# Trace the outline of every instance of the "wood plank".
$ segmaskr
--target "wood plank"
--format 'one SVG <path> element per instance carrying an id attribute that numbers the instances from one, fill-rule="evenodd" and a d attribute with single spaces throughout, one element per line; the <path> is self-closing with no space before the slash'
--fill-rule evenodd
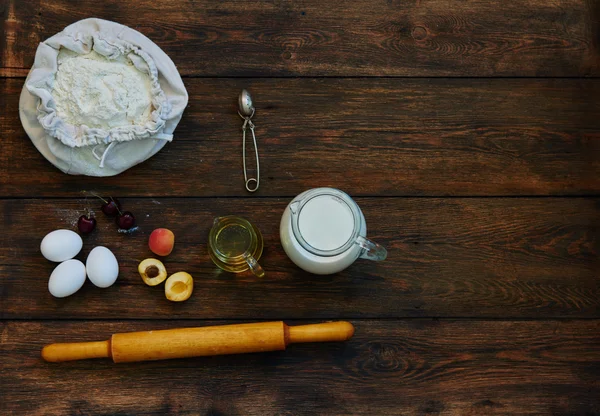
<path id="1" fill-rule="evenodd" d="M 421 317 L 577 317 L 598 318 L 600 313 L 599 198 L 478 199 L 382 198 L 356 198 L 367 219 L 369 237 L 387 247 L 390 257 L 379 264 L 360 259 L 344 272 L 330 276 L 314 276 L 299 270 L 285 255 L 279 241 L 279 221 L 288 200 L 271 198 L 237 199 L 188 198 L 182 199 L 122 199 L 124 209 L 135 212 L 141 230 L 129 236 L 117 233 L 115 224 L 101 213 L 95 199 L 89 200 L 1 200 L 0 207 L 4 220 L 0 257 L 0 318 L 37 319 L 68 318 L 111 319 L 143 318 L 306 319 Z M 47 290 L 47 280 L 55 265 L 42 257 L 39 251 L 40 241 L 46 233 L 58 228 L 75 228 L 76 219 L 89 208 L 97 211 L 98 229 L 84 240 L 84 248 L 78 258 L 84 261 L 93 246 L 104 245 L 114 251 L 120 263 L 120 278 L 112 288 L 102 290 L 87 282 L 79 293 L 66 299 L 54 299 Z M 261 262 L 268 274 L 259 280 L 248 274 L 236 275 L 219 271 L 208 257 L 206 241 L 214 217 L 231 214 L 246 216 L 258 226 L 265 238 L 265 253 Z M 147 246 L 148 235 L 156 227 L 169 227 L 176 235 L 176 249 L 165 261 L 168 272 L 187 271 L 195 278 L 194 295 L 182 305 L 165 300 L 163 286 L 150 288 L 143 283 L 137 271 L 138 262 L 152 255 Z"/>
<path id="2" fill-rule="evenodd" d="M 0 346 L 4 371 L 0 372 L 0 413 L 7 414 L 47 415 L 52 414 L 181 415 L 185 414 L 254 415 L 352 414 L 387 415 L 409 414 L 492 415 L 528 414 L 597 414 L 600 410 L 600 388 L 597 383 L 600 366 L 600 321 L 477 321 L 413 320 L 409 321 L 354 321 L 356 335 L 346 343 L 292 345 L 284 352 L 126 364 L 117 364 L 104 360 L 51 364 L 42 362 L 38 352 L 45 343 L 104 339 L 117 332 L 215 324 L 207 321 L 113 322 L 3 322 Z"/>
<path id="3" fill-rule="evenodd" d="M 15 68 L 0 68 L 0 78 L 14 78 L 23 77 L 23 78 L 27 76 L 29 72 L 29 69 Z"/>
<path id="4" fill-rule="evenodd" d="M 130 2 L 113 0 L 98 2 L 4 0 L 0 24 L 5 36 L 0 41 L 1 67 L 31 68 L 38 43 L 60 31 L 69 24 L 91 16 L 118 21 L 147 35 L 169 54 L 184 75 L 203 76 L 561 76 L 596 76 L 600 74 L 600 48 L 597 37 L 600 13 L 597 2 L 588 0 L 532 0 L 498 1 L 478 0 L 460 3 L 451 0 L 374 2 L 367 0 L 340 3 L 335 1 L 309 0 L 300 3 L 287 1 L 196 1 L 192 2 L 145 0 Z"/>
<path id="5" fill-rule="evenodd" d="M 189 106 L 175 134 L 175 140 L 152 159 L 114 178 L 87 178 L 64 175 L 45 160 L 28 140 L 18 118 L 18 100 L 23 80 L 0 79 L 0 129 L 3 147 L 0 156 L 0 196 L 77 196 L 83 188 L 93 188 L 103 192 L 142 196 L 245 196 L 241 164 L 241 121 L 236 111 L 236 98 L 243 87 L 250 87 L 257 107 L 255 121 L 261 159 L 262 186 L 257 195 L 270 196 L 293 196 L 311 187 L 329 185 L 343 189 L 354 195 L 467 195 L 566 195 L 599 194 L 600 184 L 600 80 L 466 79 L 378 79 L 269 79 L 251 80 L 229 79 L 189 79 L 186 83 L 191 99 Z"/>

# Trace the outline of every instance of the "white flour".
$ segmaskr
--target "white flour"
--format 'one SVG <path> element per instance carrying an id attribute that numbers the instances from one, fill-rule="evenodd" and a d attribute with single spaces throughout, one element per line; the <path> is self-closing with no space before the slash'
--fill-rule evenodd
<path id="1" fill-rule="evenodd" d="M 100 128 L 108 130 L 112 128 L 133 125 L 142 125 L 149 120 L 152 111 L 151 94 L 151 81 L 149 75 L 141 72 L 125 57 L 117 60 L 110 60 L 96 52 L 92 52 L 86 55 L 77 55 L 63 48 L 59 54 L 58 60 L 59 66 L 53 87 L 52 94 L 56 104 L 56 109 L 59 116 L 68 123 L 76 126 L 85 125 L 91 128 Z"/>

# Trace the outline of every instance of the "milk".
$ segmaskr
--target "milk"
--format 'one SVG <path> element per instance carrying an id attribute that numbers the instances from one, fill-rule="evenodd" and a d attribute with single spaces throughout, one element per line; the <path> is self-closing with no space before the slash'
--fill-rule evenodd
<path id="1" fill-rule="evenodd" d="M 349 206 L 341 199 L 332 195 L 322 195 L 311 198 L 303 207 L 299 214 L 299 230 L 305 240 L 310 246 L 323 251 L 329 251 L 337 249 L 346 244 L 354 232 L 354 228 L 355 218 Z"/>

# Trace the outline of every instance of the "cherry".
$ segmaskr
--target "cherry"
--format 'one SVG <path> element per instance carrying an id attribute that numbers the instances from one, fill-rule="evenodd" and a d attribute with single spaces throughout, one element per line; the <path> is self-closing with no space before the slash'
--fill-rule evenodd
<path id="1" fill-rule="evenodd" d="M 120 202 L 116 199 L 111 198 L 110 201 L 105 201 L 103 205 L 101 207 L 101 211 L 102 209 L 103 213 L 109 216 L 115 216 L 121 212 L 121 206 Z"/>
<path id="2" fill-rule="evenodd" d="M 134 215 L 128 211 L 122 212 L 120 203 L 117 199 L 110 197 L 108 201 L 102 197 L 94 192 L 89 192 L 93 195 L 103 201 L 101 208 L 104 213 L 108 216 L 116 216 L 116 223 L 120 229 L 125 231 L 130 230 L 134 228 L 136 223 Z"/>
<path id="3" fill-rule="evenodd" d="M 78 229 L 81 234 L 88 234 L 92 232 L 95 228 L 96 226 L 96 219 L 92 216 L 88 214 L 89 215 L 83 215 L 79 217 L 77 225 Z"/>
<path id="4" fill-rule="evenodd" d="M 120 229 L 127 230 L 132 229 L 135 225 L 135 219 L 134 215 L 130 212 L 129 211 L 125 211 L 117 216 L 116 222 Z"/>

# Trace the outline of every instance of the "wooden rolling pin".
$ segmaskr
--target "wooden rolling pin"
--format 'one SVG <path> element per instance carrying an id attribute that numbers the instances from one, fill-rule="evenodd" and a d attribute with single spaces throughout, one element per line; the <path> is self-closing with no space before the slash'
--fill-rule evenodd
<path id="1" fill-rule="evenodd" d="M 295 343 L 338 341 L 346 341 L 354 335 L 354 328 L 350 323 L 345 321 L 290 327 L 281 322 L 271 322 L 178 329 L 125 333 L 112 335 L 111 339 L 104 341 L 76 343 L 60 343 L 47 345 L 42 350 L 42 358 L 49 362 L 57 362 L 97 358 L 111 358 L 115 363 L 157 360 L 178 358 L 246 353 L 285 350 L 287 345 Z"/>

